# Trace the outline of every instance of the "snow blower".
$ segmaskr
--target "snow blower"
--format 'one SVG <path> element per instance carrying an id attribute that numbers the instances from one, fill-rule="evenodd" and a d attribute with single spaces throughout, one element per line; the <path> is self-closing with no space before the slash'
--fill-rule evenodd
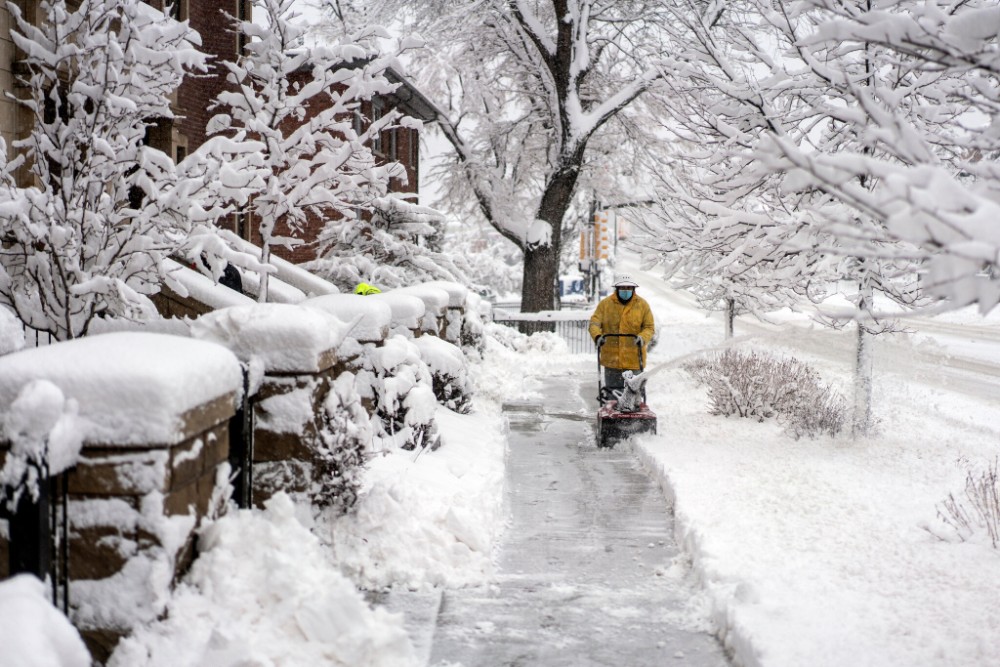
<path id="1" fill-rule="evenodd" d="M 647 378 L 644 373 L 644 349 L 640 336 L 632 334 L 604 334 L 597 338 L 598 368 L 598 401 L 600 405 L 597 415 L 597 446 L 603 448 L 612 447 L 618 442 L 638 433 L 657 433 L 657 417 L 646 404 L 645 387 Z M 634 339 L 635 343 L 639 348 L 639 374 L 627 370 L 622 373 L 623 387 L 615 388 L 605 385 L 603 369 L 600 364 L 600 352 L 607 339 L 617 337 Z"/>

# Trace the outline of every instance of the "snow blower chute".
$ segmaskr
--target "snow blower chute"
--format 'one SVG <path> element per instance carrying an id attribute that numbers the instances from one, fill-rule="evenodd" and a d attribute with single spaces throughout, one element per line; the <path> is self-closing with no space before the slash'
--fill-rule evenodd
<path id="1" fill-rule="evenodd" d="M 646 404 L 645 387 L 647 378 L 644 374 L 644 349 L 640 336 L 631 334 L 604 334 L 597 338 L 598 370 L 598 401 L 600 405 L 597 415 L 597 447 L 612 447 L 618 442 L 638 433 L 657 433 L 657 417 Z M 629 370 L 622 372 L 622 387 L 612 387 L 605 383 L 604 370 L 600 363 L 600 353 L 603 346 L 613 337 L 632 339 L 639 348 L 639 374 Z"/>

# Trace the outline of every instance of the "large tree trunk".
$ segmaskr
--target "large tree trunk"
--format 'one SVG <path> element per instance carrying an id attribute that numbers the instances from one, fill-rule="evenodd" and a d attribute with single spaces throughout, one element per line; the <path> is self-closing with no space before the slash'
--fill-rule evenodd
<path id="1" fill-rule="evenodd" d="M 521 312 L 531 313 L 550 310 L 554 310 L 559 261 L 554 244 L 526 251 L 524 257 Z"/>
<path id="2" fill-rule="evenodd" d="M 554 309 L 556 302 L 558 274 L 560 262 L 562 225 L 573 195 L 585 147 L 580 146 L 574 154 L 565 160 L 564 165 L 553 175 L 544 192 L 538 209 L 537 218 L 548 223 L 552 229 L 550 245 L 526 248 L 523 271 L 521 312 L 531 313 Z"/>

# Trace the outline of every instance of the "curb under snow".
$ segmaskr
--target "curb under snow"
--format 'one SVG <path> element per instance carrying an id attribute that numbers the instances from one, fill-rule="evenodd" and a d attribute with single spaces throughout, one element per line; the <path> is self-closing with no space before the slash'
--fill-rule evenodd
<path id="1" fill-rule="evenodd" d="M 660 462 L 641 444 L 634 442 L 632 448 L 645 469 L 654 476 L 672 508 L 674 519 L 674 537 L 682 553 L 690 559 L 692 569 L 699 583 L 708 594 L 712 605 L 712 621 L 716 628 L 716 635 L 725 648 L 735 667 L 763 667 L 760 655 L 748 630 L 737 620 L 735 606 L 746 594 L 746 586 L 719 572 L 713 565 L 715 557 L 704 548 L 702 534 L 697 526 L 693 525 L 676 493 L 668 472 Z"/>

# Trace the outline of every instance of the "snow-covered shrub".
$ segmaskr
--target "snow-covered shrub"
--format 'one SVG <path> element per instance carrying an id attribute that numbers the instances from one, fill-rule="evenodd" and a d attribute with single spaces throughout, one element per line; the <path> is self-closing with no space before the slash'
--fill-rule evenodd
<path id="1" fill-rule="evenodd" d="M 433 390 L 433 380 L 428 366 L 421 358 L 419 350 L 412 341 L 399 335 L 387 339 L 381 347 L 368 343 L 363 344 L 351 339 L 340 350 L 348 359 L 349 368 L 356 376 L 356 386 L 361 398 L 371 401 L 376 419 L 372 420 L 374 448 L 378 450 L 401 448 L 410 450 L 424 447 L 437 448 L 440 439 L 434 419 L 437 402 Z"/>
<path id="2" fill-rule="evenodd" d="M 371 431 L 369 419 L 354 385 L 355 377 L 350 372 L 342 374 L 332 383 L 323 407 L 323 427 L 318 445 L 315 450 L 314 487 L 311 492 L 311 500 L 317 507 L 331 507 L 345 514 L 357 502 L 366 445 L 371 438 Z"/>
<path id="3" fill-rule="evenodd" d="M 812 437 L 825 433 L 835 436 L 841 429 L 845 421 L 846 407 L 843 400 L 831 387 L 821 384 L 818 372 L 808 365 L 793 358 L 779 359 L 753 351 L 747 352 L 729 349 L 711 360 L 704 360 L 685 365 L 685 369 L 698 381 L 707 386 L 712 407 L 711 414 L 755 418 L 759 421 L 776 417 L 795 438 L 805 435 Z"/>
<path id="4" fill-rule="evenodd" d="M 432 336 L 422 336 L 413 341 L 431 372 L 434 394 L 439 403 L 450 410 L 466 415 L 471 411 L 473 389 L 469 378 L 464 356 L 458 347 L 442 339 Z"/>
<path id="5" fill-rule="evenodd" d="M 356 502 L 366 444 L 371 439 L 370 419 L 354 386 L 354 376 L 347 371 L 332 381 L 316 376 L 305 382 L 290 378 L 270 379 L 271 394 L 255 404 L 256 428 L 283 437 L 291 437 L 302 446 L 301 454 L 293 459 L 255 463 L 255 486 L 273 491 L 297 489 L 315 507 L 321 509 L 332 508 L 339 512 L 347 512 Z M 321 408 L 316 404 L 322 400 Z"/>
<path id="6" fill-rule="evenodd" d="M 998 480 L 998 463 L 996 459 L 985 471 L 967 473 L 965 488 L 965 499 L 968 504 L 950 494 L 946 500 L 939 504 L 937 512 L 938 518 L 949 527 L 959 541 L 968 541 L 978 530 L 986 530 L 994 549 L 1000 548 L 1000 480 Z"/>
<path id="7" fill-rule="evenodd" d="M 470 294 L 467 303 L 465 313 L 463 318 L 460 338 L 462 348 L 470 352 L 480 355 L 485 351 L 485 324 L 483 314 L 484 302 L 477 294 Z"/>

